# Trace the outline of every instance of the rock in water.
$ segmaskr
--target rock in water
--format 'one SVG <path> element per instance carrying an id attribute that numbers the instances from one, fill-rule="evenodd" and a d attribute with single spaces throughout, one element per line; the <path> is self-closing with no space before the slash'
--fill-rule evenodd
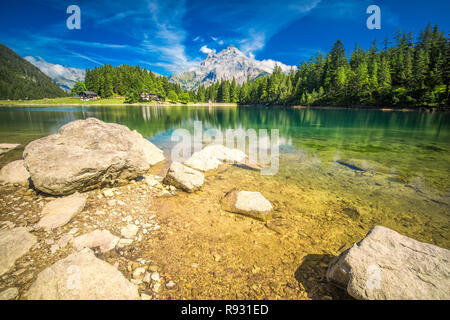
<path id="1" fill-rule="evenodd" d="M 130 282 L 113 266 L 97 258 L 91 250 L 86 248 L 63 259 L 58 261 L 38 274 L 36 280 L 32 285 L 26 294 L 26 298 L 30 300 L 124 300 L 139 299 L 138 289 Z"/>
<path id="2" fill-rule="evenodd" d="M 0 155 L 1 155 L 19 146 L 21 144 L 15 144 L 1 143 L 0 146 Z"/>
<path id="3" fill-rule="evenodd" d="M 107 230 L 95 230 L 91 232 L 80 236 L 73 239 L 73 246 L 79 250 L 83 248 L 90 248 L 99 247 L 100 251 L 103 253 L 107 252 L 115 248 L 119 240 L 119 238 L 113 235 Z"/>
<path id="4" fill-rule="evenodd" d="M 217 169 L 219 165 L 224 162 L 235 163 L 245 163 L 248 158 L 246 154 L 240 150 L 236 149 L 231 149 L 219 144 L 213 144 L 207 146 L 200 151 L 193 154 L 189 159 L 184 162 L 184 164 L 194 169 L 202 171 L 208 171 Z"/>
<path id="5" fill-rule="evenodd" d="M 204 181 L 204 177 L 203 173 L 188 167 L 178 162 L 172 162 L 164 180 L 164 183 L 174 186 L 188 192 L 193 192 L 199 189 L 203 185 Z"/>
<path id="6" fill-rule="evenodd" d="M 368 233 L 366 237 L 341 254 L 331 263 L 327 273 L 327 279 L 345 288 L 350 295 L 357 299 L 371 300 L 426 299 L 450 299 L 450 251 L 430 244 L 420 242 L 402 235 L 390 229 L 380 226 L 376 226 Z"/>
<path id="7" fill-rule="evenodd" d="M 9 163 L 3 167 L 0 171 L 0 182 L 7 184 L 18 184 L 26 186 L 29 185 L 30 174 L 24 166 L 24 160 L 17 160 Z"/>
<path id="8" fill-rule="evenodd" d="M 150 142 L 143 138 L 141 134 L 122 125 L 111 123 L 106 123 L 94 118 L 89 118 L 85 120 L 76 120 L 61 127 L 57 133 L 34 141 L 26 146 L 23 154 L 26 167 L 30 173 L 34 186 L 45 193 L 56 195 L 65 195 L 80 191 L 85 191 L 100 187 L 118 184 L 137 177 L 143 174 L 154 164 L 164 160 L 163 152 Z"/>
<path id="9" fill-rule="evenodd" d="M 267 220 L 270 216 L 270 214 L 273 208 L 270 202 L 259 192 L 232 190 L 225 195 L 221 202 L 224 209 L 225 210 L 250 216 L 260 220 Z"/>
<path id="10" fill-rule="evenodd" d="M 63 225 L 67 223 L 75 216 L 83 210 L 85 206 L 87 197 L 86 195 L 76 193 L 70 196 L 65 197 L 54 200 L 46 204 L 43 209 L 41 215 L 43 216 L 36 226 L 38 228 L 44 228 L 45 230 L 49 230 L 53 229 Z"/>
<path id="11" fill-rule="evenodd" d="M 15 261 L 29 251 L 32 246 L 36 244 L 37 238 L 33 235 L 28 232 L 25 227 L 16 228 L 7 230 L 0 230 L 0 275 L 5 273 L 14 265 Z"/>

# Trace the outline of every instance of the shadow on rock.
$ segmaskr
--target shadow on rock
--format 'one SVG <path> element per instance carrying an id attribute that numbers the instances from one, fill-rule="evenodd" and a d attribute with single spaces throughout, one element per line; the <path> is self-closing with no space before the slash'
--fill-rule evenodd
<path id="1" fill-rule="evenodd" d="M 335 256 L 323 254 L 324 255 L 316 254 L 307 254 L 301 264 L 297 269 L 295 273 L 295 277 L 301 287 L 302 285 L 307 293 L 308 297 L 314 300 L 353 300 L 353 298 L 346 293 L 346 291 L 339 288 L 328 282 L 326 278 L 326 274 L 328 266 Z"/>

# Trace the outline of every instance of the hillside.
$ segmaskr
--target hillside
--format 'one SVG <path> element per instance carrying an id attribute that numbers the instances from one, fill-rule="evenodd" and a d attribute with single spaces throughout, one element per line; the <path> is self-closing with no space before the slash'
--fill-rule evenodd
<path id="1" fill-rule="evenodd" d="M 170 76 L 170 81 L 178 84 L 184 89 L 190 90 L 195 89 L 200 85 L 208 86 L 216 82 L 223 80 L 227 80 L 231 81 L 234 78 L 238 84 L 244 83 L 248 78 L 252 80 L 262 76 L 271 74 L 276 64 L 280 66 L 283 72 L 287 72 L 292 69 L 295 70 L 296 66 L 288 66 L 276 61 L 270 60 L 264 60 L 260 61 L 245 55 L 234 46 L 230 46 L 218 53 L 210 53 L 198 68 L 176 75 Z"/>
<path id="2" fill-rule="evenodd" d="M 43 73 L 36 67 L 18 55 L 13 50 L 0 43 L 0 99 L 9 99 L 13 100 L 22 99 L 33 99 L 57 97 L 62 97 L 67 95 L 65 91 L 58 86 L 54 81 Z"/>

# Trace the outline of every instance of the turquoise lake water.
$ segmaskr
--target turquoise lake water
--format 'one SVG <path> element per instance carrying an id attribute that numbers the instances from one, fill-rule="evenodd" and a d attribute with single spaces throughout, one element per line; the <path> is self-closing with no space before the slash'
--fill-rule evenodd
<path id="1" fill-rule="evenodd" d="M 306 109 L 251 107 L 174 107 L 116 106 L 88 107 L 0 107 L 0 143 L 19 143 L 23 145 L 0 158 L 0 167 L 12 160 L 20 158 L 24 145 L 33 140 L 56 132 L 60 126 L 73 120 L 95 117 L 104 121 L 120 123 L 138 131 L 168 154 L 172 146 L 171 135 L 175 129 L 184 128 L 193 132 L 194 121 L 201 121 L 204 130 L 217 129 L 223 132 L 227 129 L 279 129 L 280 168 L 274 176 L 260 178 L 267 183 L 267 192 L 271 192 L 272 183 L 283 181 L 293 187 L 308 184 L 313 188 L 342 196 L 344 200 L 357 206 L 362 215 L 366 214 L 374 217 L 376 223 L 398 227 L 408 233 L 416 232 L 420 238 L 449 248 L 450 186 L 450 113 L 437 113 L 367 110 L 333 109 Z"/>

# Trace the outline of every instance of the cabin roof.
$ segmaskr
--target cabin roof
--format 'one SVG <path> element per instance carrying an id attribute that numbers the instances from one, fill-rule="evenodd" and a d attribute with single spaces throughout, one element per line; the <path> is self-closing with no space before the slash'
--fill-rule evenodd
<path id="1" fill-rule="evenodd" d="M 91 91 L 83 91 L 82 94 L 89 95 L 97 95 L 95 92 Z"/>

